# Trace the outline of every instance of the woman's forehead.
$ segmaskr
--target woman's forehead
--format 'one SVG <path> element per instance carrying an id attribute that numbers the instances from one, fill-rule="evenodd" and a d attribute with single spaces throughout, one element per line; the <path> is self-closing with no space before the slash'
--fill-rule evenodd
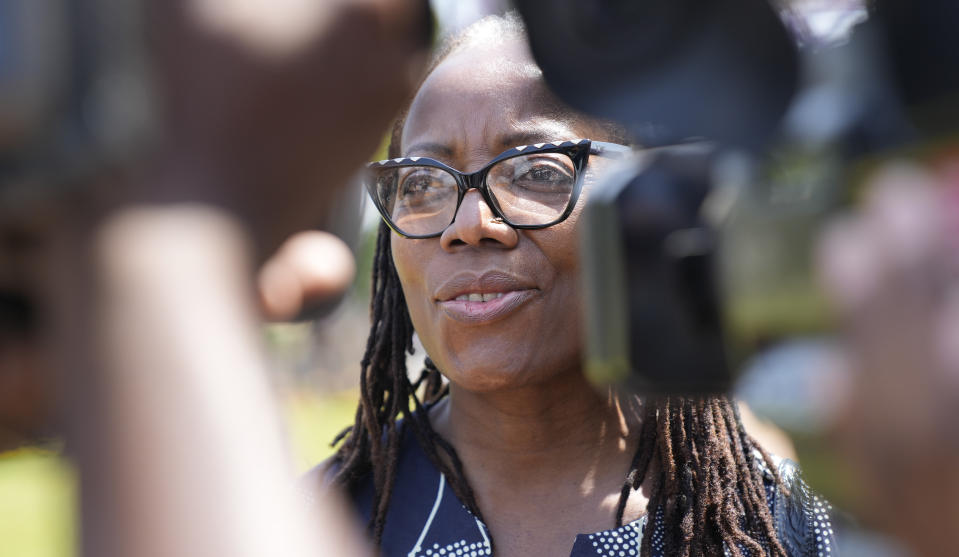
<path id="1" fill-rule="evenodd" d="M 538 69 L 521 40 L 493 45 L 470 46 L 452 54 L 433 71 L 420 88 L 408 113 L 401 140 L 404 154 L 428 155 L 437 154 L 418 150 L 422 145 L 443 146 L 449 150 L 471 150 L 484 146 L 490 149 L 510 147 L 528 142 L 572 139 L 575 118 L 569 110 L 561 106 L 548 91 Z"/>

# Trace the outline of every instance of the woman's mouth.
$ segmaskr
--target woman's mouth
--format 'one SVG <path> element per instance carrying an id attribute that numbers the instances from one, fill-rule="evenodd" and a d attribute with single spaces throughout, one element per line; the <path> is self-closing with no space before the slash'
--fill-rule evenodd
<path id="1" fill-rule="evenodd" d="M 437 288 L 434 299 L 447 316 L 462 323 L 475 325 L 489 323 L 503 318 L 515 311 L 527 301 L 535 297 L 539 291 L 534 281 L 497 270 L 488 270 L 484 272 L 468 271 L 464 270 L 448 278 Z"/>
<path id="2" fill-rule="evenodd" d="M 477 293 L 463 294 L 456 297 L 453 301 L 487 302 L 503 297 L 504 293 L 500 292 L 494 293 Z"/>
<path id="3" fill-rule="evenodd" d="M 467 324 L 484 324 L 498 320 L 512 313 L 534 296 L 536 291 L 532 289 L 523 289 L 504 292 L 474 292 L 461 294 L 451 299 L 439 302 L 440 306 L 447 315 L 453 319 Z"/>

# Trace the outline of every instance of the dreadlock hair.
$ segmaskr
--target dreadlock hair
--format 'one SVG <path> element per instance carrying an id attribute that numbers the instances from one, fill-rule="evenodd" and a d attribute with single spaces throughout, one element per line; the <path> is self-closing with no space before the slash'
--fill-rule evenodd
<path id="1" fill-rule="evenodd" d="M 638 447 L 625 475 L 613 526 L 622 527 L 627 501 L 632 491 L 639 489 L 651 470 L 655 470 L 649 502 L 649 527 L 644 529 L 641 557 L 651 555 L 654 516 L 666 526 L 662 545 L 666 554 L 688 557 L 723 555 L 725 550 L 735 557 L 787 557 L 777 538 L 765 494 L 764 475 L 771 474 L 777 487 L 783 488 L 773 460 L 744 429 L 736 405 L 724 396 L 694 397 L 675 396 L 630 400 L 631 406 L 642 418 Z M 408 428 L 467 509 L 485 523 L 462 463 L 452 445 L 434 431 L 425 408 L 448 393 L 437 368 L 428 357 L 418 379 L 410 381 L 405 358 L 413 352 L 412 339 L 414 330 L 392 257 L 390 228 L 380 223 L 373 264 L 371 327 L 361 367 L 360 399 L 354 424 L 338 435 L 332 444 L 342 443 L 332 460 L 333 482 L 352 490 L 372 476 L 373 496 L 369 527 L 376 545 L 380 546 L 396 474 L 403 428 Z M 493 30 L 501 37 L 525 37 L 521 21 L 514 15 L 486 18 L 446 44 L 437 54 L 426 75 L 453 51 Z M 393 127 L 388 157 L 400 157 L 400 138 L 406 115 L 401 115 Z M 606 126 L 612 136 L 624 141 L 621 128 L 612 124 Z"/>

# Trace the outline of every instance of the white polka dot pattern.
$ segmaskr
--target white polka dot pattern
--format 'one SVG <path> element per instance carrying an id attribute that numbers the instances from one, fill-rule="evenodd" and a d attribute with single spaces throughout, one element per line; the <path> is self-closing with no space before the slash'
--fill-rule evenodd
<path id="1" fill-rule="evenodd" d="M 434 543 L 431 547 L 423 551 L 419 548 L 422 553 L 415 551 L 410 555 L 420 554 L 430 557 L 451 557 L 455 556 L 462 557 L 472 557 L 492 555 L 492 551 L 488 542 L 479 542 L 467 543 L 465 539 L 442 547 L 438 543 Z"/>
<path id="2" fill-rule="evenodd" d="M 830 514 L 832 506 L 818 496 L 813 495 L 813 505 L 811 509 L 807 509 L 806 512 L 812 522 L 813 531 L 816 537 L 816 544 L 818 552 L 818 557 L 825 557 L 833 555 L 834 550 L 833 546 L 834 534 Z"/>
<path id="3" fill-rule="evenodd" d="M 422 461 L 414 461 L 414 469 L 429 474 L 396 501 L 416 501 L 417 512 L 407 516 L 407 522 L 388 520 L 387 529 L 399 523 L 392 548 L 380 547 L 384 556 L 433 557 L 491 556 L 492 552 L 488 528 L 467 509 L 451 490 L 447 489 L 445 479 L 438 470 L 430 469 L 425 457 L 420 455 Z M 783 461 L 776 465 L 783 483 L 777 486 L 774 474 L 757 455 L 777 536 L 790 557 L 831 557 L 836 554 L 835 536 L 830 517 L 831 506 L 810 491 L 802 480 L 794 463 Z M 639 557 L 643 542 L 643 534 L 647 526 L 653 527 L 650 537 L 650 554 L 654 557 L 665 557 L 665 542 L 664 511 L 660 508 L 650 515 L 651 525 L 647 524 L 647 515 L 621 527 L 590 534 L 577 534 L 570 557 Z M 770 543 L 760 536 L 758 541 L 767 555 Z M 313 499 L 313 492 L 304 488 L 302 495 L 309 501 Z M 738 547 L 739 553 L 751 557 L 744 547 Z M 731 555 L 730 547 L 726 547 L 722 554 Z"/>
<path id="4" fill-rule="evenodd" d="M 577 536 L 572 555 L 576 556 L 595 555 L 602 557 L 631 557 L 640 555 L 643 535 L 647 522 L 647 517 L 643 516 L 639 519 L 616 529 L 607 530 L 587 535 L 583 534 Z M 652 556 L 662 556 L 664 535 L 662 521 L 662 509 L 656 513 L 655 521 L 656 527 L 652 535 Z"/>
<path id="5" fill-rule="evenodd" d="M 639 556 L 642 537 L 642 525 L 637 521 L 614 530 L 608 530 L 592 534 L 588 536 L 597 555 L 604 557 L 616 557 Z"/>

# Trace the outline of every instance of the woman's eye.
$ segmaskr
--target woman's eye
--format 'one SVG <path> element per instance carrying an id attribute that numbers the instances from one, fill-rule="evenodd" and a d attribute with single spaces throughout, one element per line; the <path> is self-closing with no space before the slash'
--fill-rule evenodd
<path id="1" fill-rule="evenodd" d="M 427 194 L 433 186 L 434 178 L 429 172 L 422 171 L 418 171 L 406 176 L 400 183 L 399 191 L 401 197 L 420 196 Z"/>
<path id="2" fill-rule="evenodd" d="M 397 201 L 408 209 L 423 211 L 432 211 L 455 202 L 457 191 L 455 179 L 449 174 L 439 169 L 429 167 L 411 168 L 405 175 L 401 175 L 397 187 Z"/>
<path id="3" fill-rule="evenodd" d="M 529 170 L 526 175 L 527 178 L 539 181 L 554 181 L 562 178 L 558 172 L 555 169 L 544 166 L 538 166 Z"/>
<path id="4" fill-rule="evenodd" d="M 536 191 L 544 192 L 569 189 L 572 183 L 572 174 L 554 163 L 544 163 L 533 164 L 519 168 L 513 179 L 514 185 Z"/>

